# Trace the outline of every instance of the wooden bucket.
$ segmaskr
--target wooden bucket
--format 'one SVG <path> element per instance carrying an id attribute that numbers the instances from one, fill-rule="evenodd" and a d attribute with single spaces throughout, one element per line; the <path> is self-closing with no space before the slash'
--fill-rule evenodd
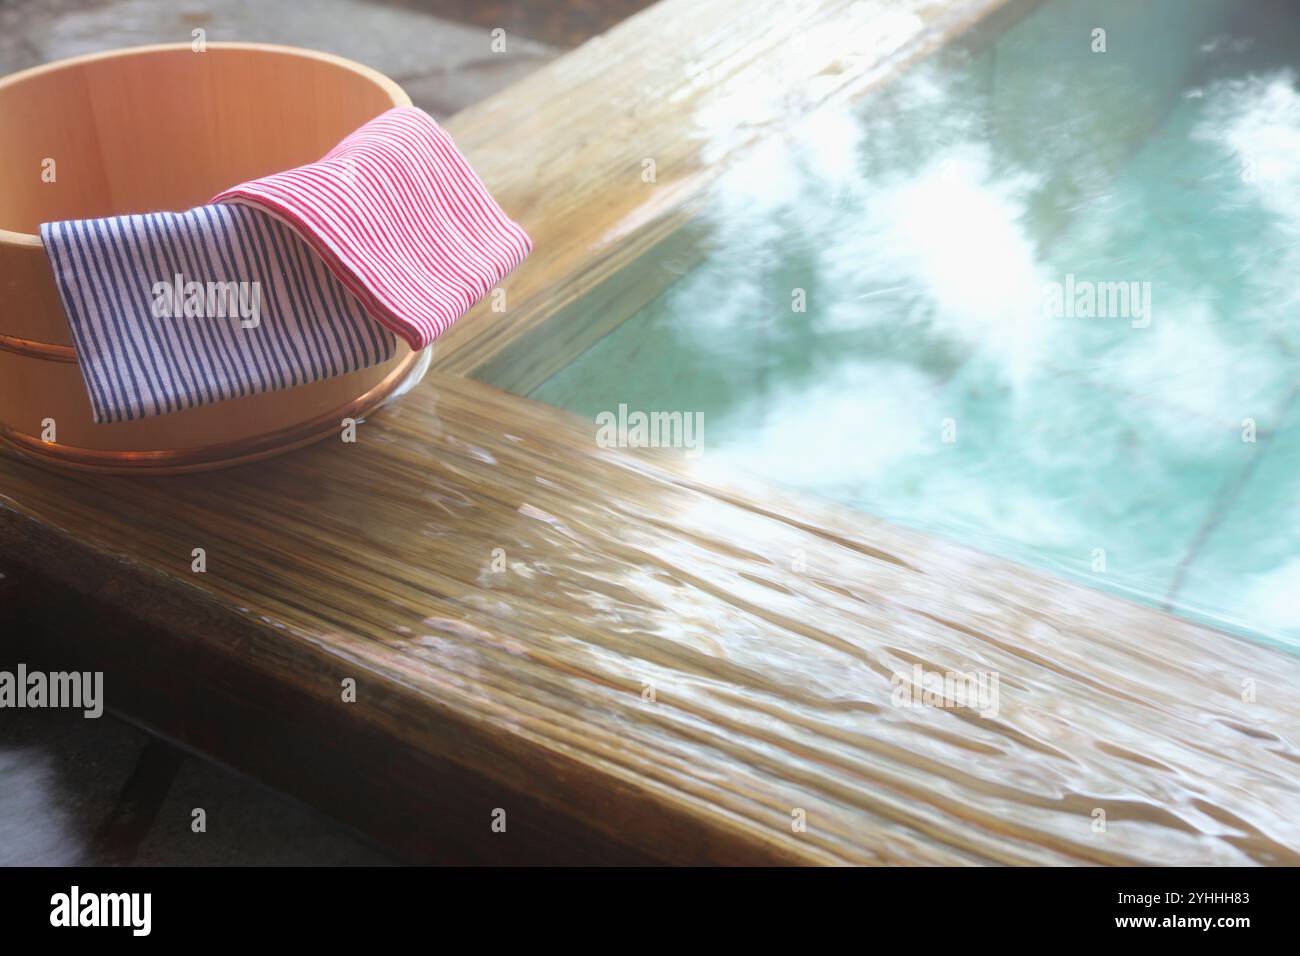
<path id="1" fill-rule="evenodd" d="M 0 436 L 24 454 L 69 467 L 128 473 L 172 473 L 221 467 L 273 455 L 340 432 L 343 418 L 359 418 L 421 375 L 429 354 L 414 354 L 399 340 L 396 355 L 386 363 L 331 379 L 132 422 L 94 424 L 90 402 L 75 359 L 70 332 L 38 230 L 44 221 L 192 208 L 230 185 L 316 160 L 357 127 L 391 107 L 411 103 L 404 91 L 384 75 L 354 62 L 318 52 L 263 44 L 211 43 L 200 53 L 185 44 L 142 47 L 70 59 L 7 76 L 0 86 Z"/>

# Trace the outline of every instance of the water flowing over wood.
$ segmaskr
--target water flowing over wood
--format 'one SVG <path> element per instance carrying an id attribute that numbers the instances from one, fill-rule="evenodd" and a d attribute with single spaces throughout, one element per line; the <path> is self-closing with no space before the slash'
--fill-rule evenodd
<path id="1" fill-rule="evenodd" d="M 338 701 L 340 680 L 352 676 L 360 688 L 353 716 L 422 751 L 483 776 L 490 803 L 474 808 L 485 831 L 490 812 L 520 794 L 542 802 L 541 818 L 576 825 L 666 861 L 853 863 L 1300 863 L 1298 659 L 843 510 L 766 492 L 706 484 L 658 453 L 598 448 L 592 424 L 468 380 L 439 375 L 363 427 L 358 444 L 329 443 L 245 469 L 179 478 L 125 479 L 46 474 L 6 458 L 2 465 L 6 552 L 41 550 L 33 526 L 62 529 L 115 565 L 119 601 L 147 610 L 166 591 L 223 611 L 202 623 L 171 620 L 214 655 L 229 653 L 235 618 L 261 635 L 236 646 L 288 684 L 305 680 L 321 702 Z M 997 713 L 982 717 L 970 707 L 895 706 L 896 673 L 911 681 L 917 664 L 926 671 L 998 674 Z M 191 573 L 192 548 L 206 549 L 207 573 Z M 77 564 L 46 553 L 44 568 Z M 436 809 L 438 792 L 417 797 Z"/>

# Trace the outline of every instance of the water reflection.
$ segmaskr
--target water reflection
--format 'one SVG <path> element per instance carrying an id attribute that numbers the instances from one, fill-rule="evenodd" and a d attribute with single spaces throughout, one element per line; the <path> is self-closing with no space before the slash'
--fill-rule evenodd
<path id="1" fill-rule="evenodd" d="M 1223 2 L 1189 4 L 1175 26 L 1160 12 L 1114 7 L 1113 48 L 1094 55 L 1079 4 L 1049 3 L 983 49 L 955 48 L 909 71 L 853 109 L 824 110 L 750 150 L 720 178 L 704 218 L 704 258 L 653 303 L 536 392 L 534 397 L 593 415 L 623 403 L 646 410 L 701 410 L 709 420 L 705 469 L 741 469 L 1105 587 L 1266 635 L 1300 639 L 1300 611 L 1291 616 L 1274 593 L 1295 578 L 1294 517 L 1300 514 L 1300 490 L 1284 466 L 1300 457 L 1294 421 L 1297 228 L 1300 224 L 1300 92 L 1293 67 L 1294 17 L 1255 36 L 1248 16 Z M 1092 317 L 1044 310 L 1044 291 L 1051 286 L 1097 292 Z M 1287 533 L 1269 530 L 1260 507 Z M 1136 41 L 1159 33 L 1158 48 Z"/>

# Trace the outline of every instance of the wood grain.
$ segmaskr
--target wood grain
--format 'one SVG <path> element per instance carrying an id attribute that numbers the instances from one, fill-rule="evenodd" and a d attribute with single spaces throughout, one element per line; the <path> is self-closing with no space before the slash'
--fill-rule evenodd
<path id="1" fill-rule="evenodd" d="M 368 423 L 358 444 L 327 443 L 288 457 L 228 472 L 166 479 L 115 479 L 46 474 L 9 458 L 1 463 L 5 560 L 20 562 L 40 530 L 45 574 L 77 564 L 57 551 L 90 548 L 111 569 L 117 602 L 182 633 L 204 655 L 237 652 L 265 673 L 321 702 L 337 702 L 340 679 L 355 676 L 365 703 L 352 716 L 398 745 L 471 774 L 506 810 L 514 793 L 539 802 L 561 830 L 575 828 L 660 860 L 682 862 L 909 863 L 1294 863 L 1300 860 L 1298 659 L 848 511 L 700 478 L 665 456 L 598 448 L 591 424 L 463 378 L 440 375 Z M 983 718 L 964 708 L 892 706 L 893 677 L 920 663 L 928 671 L 994 672 L 1001 678 L 998 715 Z M 190 573 L 192 548 L 206 548 L 208 572 Z M 792 831 L 794 810 L 806 811 L 807 832 Z M 1256 701 L 1242 701 L 1243 680 L 1255 681 Z M 1094 811 L 1105 811 L 1106 832 L 1094 832 Z M 487 826 L 487 805 L 467 812 Z"/>

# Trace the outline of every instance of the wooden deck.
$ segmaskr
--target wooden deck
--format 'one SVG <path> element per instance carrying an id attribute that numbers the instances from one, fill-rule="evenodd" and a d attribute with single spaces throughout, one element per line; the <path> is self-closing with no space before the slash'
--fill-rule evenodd
<path id="1" fill-rule="evenodd" d="M 536 379 L 628 312 L 646 292 L 620 281 L 621 267 L 681 231 L 696 193 L 717 173 L 702 139 L 686 136 L 708 104 L 763 75 L 782 76 L 794 107 L 862 89 L 1000 5 L 994 2 L 825 3 L 797 23 L 827 40 L 796 57 L 781 40 L 797 27 L 785 4 L 764 4 L 736 23 L 716 4 L 667 0 L 448 125 L 496 195 L 536 238 L 537 252 L 511 281 L 505 317 L 479 308 L 438 345 L 434 371 L 419 388 L 366 423 L 355 445 L 332 442 L 229 472 L 150 480 L 50 473 L 6 454 L 0 460 L 0 562 L 17 569 L 55 620 L 78 597 L 103 612 L 91 625 L 71 614 L 58 645 L 34 650 L 105 670 L 107 703 L 176 739 L 304 796 L 416 859 L 555 862 L 826 863 L 1300 863 L 1300 659 L 848 511 L 755 485 L 718 485 L 665 454 L 598 448 L 591 423 L 463 377 L 490 367 L 511 383 Z M 916 668 L 999 675 L 997 714 L 945 706 L 895 707 L 896 676 Z M 574 328 L 542 328 L 582 294 L 604 295 L 611 313 Z M 899 32 L 874 46 L 832 25 L 887 10 Z M 780 124 L 754 115 L 726 134 L 743 140 Z M 641 158 L 657 157 L 658 183 L 640 181 Z M 206 550 L 207 572 L 191 571 L 193 548 Z M 506 833 L 492 831 L 495 810 L 506 811 Z M 342 699 L 345 680 L 356 680 L 356 702 Z"/>

